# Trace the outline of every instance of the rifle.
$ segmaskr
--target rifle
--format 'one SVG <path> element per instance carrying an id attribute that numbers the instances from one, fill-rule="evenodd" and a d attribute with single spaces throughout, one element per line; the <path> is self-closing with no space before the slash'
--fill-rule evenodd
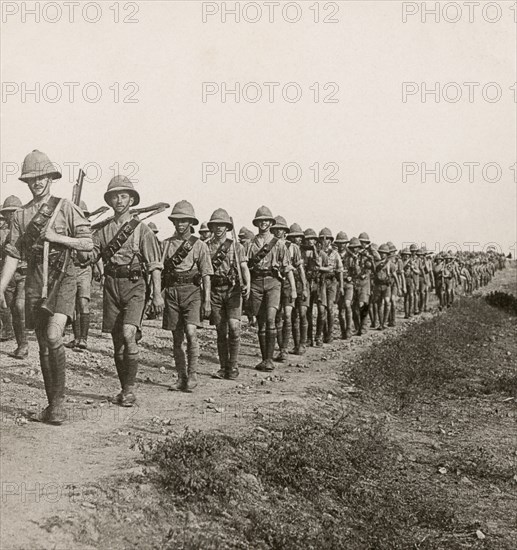
<path id="1" fill-rule="evenodd" d="M 101 206 L 87 216 L 89 221 L 92 221 L 92 218 L 96 218 L 95 219 L 99 217 L 109 210 L 109 207 L 105 206 Z"/>
<path id="2" fill-rule="evenodd" d="M 164 211 L 170 207 L 170 205 L 164 202 L 160 202 L 155 204 L 148 207 L 145 207 L 130 209 L 129 213 L 133 216 L 138 216 L 145 213 L 149 213 L 149 215 L 144 217 L 141 221 L 150 217 L 158 214 Z M 96 231 L 101 229 L 113 220 L 115 216 L 111 216 L 101 221 L 97 222 L 91 226 L 92 231 Z"/>
<path id="3" fill-rule="evenodd" d="M 53 295 L 59 288 L 59 284 L 63 279 L 72 251 L 68 248 L 61 253 L 58 259 L 54 264 L 57 268 L 57 274 L 52 284 L 50 295 Z M 45 240 L 43 251 L 43 272 L 42 276 L 43 280 L 42 297 L 43 300 L 41 308 L 45 308 L 49 297 L 49 263 L 50 243 Z M 73 187 L 72 200 L 74 204 L 79 205 L 85 176 L 85 172 L 80 168 L 76 184 Z M 47 227 L 52 227 L 61 208 L 62 202 L 62 198 L 55 209 L 51 218 L 48 223 Z"/>
<path id="4" fill-rule="evenodd" d="M 236 262 L 236 268 L 240 287 L 244 289 L 244 284 L 242 272 L 242 268 L 240 264 L 240 259 L 238 255 L 236 244 L 238 242 L 232 217 L 230 217 L 230 220 L 232 227 L 233 246 Z"/>

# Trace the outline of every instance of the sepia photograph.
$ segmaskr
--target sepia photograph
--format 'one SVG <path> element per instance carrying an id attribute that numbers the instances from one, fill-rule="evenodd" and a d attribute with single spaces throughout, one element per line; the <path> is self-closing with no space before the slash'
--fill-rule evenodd
<path id="1" fill-rule="evenodd" d="M 252 1 L 157 0 L 0 0 L 0 550 L 516 550 L 517 530 L 517 1 L 283 0 Z"/>

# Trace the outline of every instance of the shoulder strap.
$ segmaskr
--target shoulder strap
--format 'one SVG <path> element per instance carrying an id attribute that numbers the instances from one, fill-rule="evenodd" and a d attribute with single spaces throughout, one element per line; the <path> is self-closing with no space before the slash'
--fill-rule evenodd
<path id="1" fill-rule="evenodd" d="M 27 247 L 30 247 L 40 240 L 41 230 L 47 225 L 54 214 L 57 208 L 61 203 L 61 199 L 51 196 L 47 203 L 42 204 L 37 213 L 36 213 L 28 224 L 25 231 L 24 238 Z"/>
<path id="2" fill-rule="evenodd" d="M 135 218 L 133 218 L 125 223 L 111 240 L 101 254 L 101 257 L 104 263 L 108 263 L 112 258 L 116 254 L 129 238 L 133 233 L 137 227 L 141 222 Z"/>
<path id="3" fill-rule="evenodd" d="M 212 256 L 211 260 L 214 272 L 218 270 L 226 258 L 227 256 L 233 241 L 230 239 L 226 239 L 218 248 Z"/>
<path id="4" fill-rule="evenodd" d="M 164 267 L 166 271 L 175 271 L 182 261 L 186 258 L 188 254 L 192 249 L 194 245 L 199 239 L 195 235 L 191 235 L 189 238 L 182 243 L 171 257 L 165 260 Z"/>
<path id="5" fill-rule="evenodd" d="M 278 241 L 278 237 L 273 237 L 270 241 L 263 246 L 257 253 L 257 254 L 250 258 L 249 262 L 251 265 L 253 267 L 259 264 L 267 255 L 273 248 Z"/>

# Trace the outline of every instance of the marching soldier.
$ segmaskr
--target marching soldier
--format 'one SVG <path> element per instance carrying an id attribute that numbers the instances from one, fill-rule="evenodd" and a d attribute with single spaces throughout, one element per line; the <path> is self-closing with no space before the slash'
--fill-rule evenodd
<path id="1" fill-rule="evenodd" d="M 379 330 L 384 330 L 388 321 L 391 307 L 391 291 L 392 283 L 395 277 L 395 268 L 389 257 L 390 251 L 388 244 L 383 244 L 377 249 L 381 259 L 375 265 L 375 282 L 377 289 L 377 293 L 379 321 Z"/>
<path id="2" fill-rule="evenodd" d="M 200 227 L 199 232 L 200 237 L 199 238 L 202 242 L 206 242 L 210 237 L 210 230 L 206 222 L 202 222 Z"/>
<path id="3" fill-rule="evenodd" d="M 413 296 L 412 294 L 413 312 L 412 310 L 413 315 L 418 315 L 418 302 L 419 280 L 419 273 L 418 258 L 417 253 L 419 249 L 417 245 L 414 243 L 410 245 L 409 249 L 412 268 L 412 286 Z"/>
<path id="4" fill-rule="evenodd" d="M 335 244 L 336 242 L 343 266 L 343 292 L 338 301 L 338 316 L 340 324 L 341 334 L 341 339 L 350 339 L 352 334 L 352 328 L 353 320 L 352 307 L 354 292 L 354 287 L 352 275 L 353 267 L 353 258 L 348 250 L 348 243 L 350 242 L 345 232 L 340 232 L 336 235 Z"/>
<path id="5" fill-rule="evenodd" d="M 254 235 L 252 231 L 243 226 L 239 231 L 238 236 L 239 243 L 246 249 L 249 243 L 254 237 Z M 251 312 L 251 308 L 249 302 L 249 296 L 248 299 L 245 299 L 243 305 L 243 313 L 247 316 L 249 326 L 252 327 L 256 326 L 256 322 L 254 317 Z"/>
<path id="6" fill-rule="evenodd" d="M 226 210 L 220 208 L 214 211 L 207 226 L 213 236 L 206 242 L 210 254 L 214 274 L 211 279 L 211 321 L 215 325 L 217 333 L 217 346 L 220 365 L 220 369 L 213 375 L 213 378 L 234 380 L 239 375 L 238 362 L 240 343 L 240 334 L 243 296 L 247 300 L 250 292 L 250 278 L 245 251 L 240 243 L 235 243 L 232 239 L 227 237 L 227 232 L 233 230 L 233 224 Z"/>
<path id="7" fill-rule="evenodd" d="M 75 269 L 76 289 L 75 303 L 76 304 L 74 320 L 72 322 L 72 327 L 74 338 L 64 346 L 70 349 L 75 349 L 82 351 L 87 349 L 87 342 L 89 330 L 90 318 L 90 306 L 91 292 L 92 270 L 91 261 L 88 259 L 84 261 L 75 253 L 71 255 Z M 80 207 L 86 219 L 89 217 L 89 211 L 84 201 L 80 201 Z"/>
<path id="8" fill-rule="evenodd" d="M 275 361 L 282 362 L 286 362 L 288 358 L 288 353 L 292 330 L 292 312 L 296 302 L 292 300 L 290 281 L 284 277 L 282 283 L 280 307 L 277 313 L 276 320 L 277 339 L 280 351 Z M 275 237 L 286 246 L 291 264 L 296 285 L 296 300 L 302 299 L 306 297 L 307 287 L 300 248 L 290 240 L 286 240 L 286 236 L 290 229 L 287 225 L 286 220 L 281 216 L 275 216 L 275 224 L 271 229 Z"/>
<path id="9" fill-rule="evenodd" d="M 275 221 L 269 208 L 262 206 L 257 211 L 252 223 L 257 227 L 259 232 L 249 244 L 247 249 L 248 263 L 251 275 L 251 283 L 250 304 L 252 312 L 257 318 L 259 342 L 262 360 L 255 368 L 260 371 L 270 371 L 274 370 L 273 357 L 276 341 L 276 314 L 280 307 L 281 293 L 281 279 L 287 275 L 291 289 L 291 299 L 293 303 L 297 299 L 296 287 L 288 252 L 285 244 L 272 234 L 270 230 Z"/>
<path id="10" fill-rule="evenodd" d="M 158 242 L 161 251 L 162 248 L 161 243 L 158 238 L 157 236 L 159 232 L 159 230 L 154 222 L 150 222 L 147 224 L 149 228 L 154 234 Z"/>
<path id="11" fill-rule="evenodd" d="M 302 246 L 304 235 L 301 227 L 295 223 L 290 226 L 287 236 L 288 241 L 292 243 L 289 247 L 290 256 L 292 257 L 290 246 L 295 246 L 299 249 L 301 263 L 299 264 L 298 269 L 294 271 L 294 275 L 296 284 L 297 296 L 292 313 L 292 332 L 294 347 L 293 353 L 296 355 L 303 355 L 306 351 L 308 329 L 307 318 L 307 310 L 309 303 L 309 288 L 306 276 L 303 255 Z"/>
<path id="12" fill-rule="evenodd" d="M 354 285 L 354 300 L 352 306 L 353 317 L 358 336 L 361 336 L 366 329 L 365 322 L 369 312 L 369 308 L 371 288 L 370 283 L 371 281 L 370 276 L 374 266 L 371 258 L 358 238 L 353 237 L 348 246 L 352 260 L 351 260 L 349 269 Z"/>
<path id="13" fill-rule="evenodd" d="M 25 326 L 25 283 L 26 279 L 27 265 L 25 261 L 20 261 L 12 279 L 7 288 L 5 294 L 5 298 L 7 306 L 6 317 L 12 327 L 18 348 L 8 355 L 14 358 L 23 359 L 28 356 L 28 347 L 27 336 Z M 2 232 L 0 245 L 1 249 L 1 261 L 3 265 L 5 253 L 4 247 L 6 243 L 9 232 L 9 228 L 13 214 L 18 209 L 22 207 L 21 199 L 13 195 L 6 198 L 0 212 L 6 223 L 6 230 Z"/>
<path id="14" fill-rule="evenodd" d="M 434 287 L 434 279 L 433 275 L 432 264 L 427 257 L 427 251 L 425 247 L 423 247 L 417 251 L 419 276 L 418 293 L 419 300 L 418 305 L 418 312 L 427 312 L 428 306 L 428 295 L 430 290 L 432 291 Z"/>
<path id="15" fill-rule="evenodd" d="M 162 267 L 158 243 L 153 233 L 146 224 L 141 222 L 130 214 L 130 208 L 140 203 L 140 197 L 129 178 L 119 175 L 112 178 L 103 199 L 114 210 L 114 218 L 95 233 L 94 238 L 96 258 L 102 259 L 104 277 L 103 300 L 103 318 L 102 331 L 111 333 L 114 349 L 114 360 L 122 391 L 112 399 L 112 403 L 125 407 L 132 407 L 136 401 L 135 388 L 139 362 L 139 354 L 137 342 L 137 333 L 140 329 L 146 303 L 147 272 L 151 274 L 153 290 L 153 305 L 159 313 L 163 308 L 160 274 Z"/>
<path id="16" fill-rule="evenodd" d="M 406 292 L 402 259 L 397 254 L 397 247 L 391 242 L 387 243 L 390 253 L 390 258 L 393 265 L 394 277 L 393 275 L 391 287 L 390 312 L 388 326 L 392 327 L 396 326 L 396 308 L 398 296 L 403 296 Z"/>
<path id="17" fill-rule="evenodd" d="M 319 267 L 323 283 L 322 287 L 326 295 L 324 302 L 326 306 L 325 309 L 325 316 L 322 321 L 323 329 L 323 343 L 331 343 L 333 339 L 334 311 L 334 305 L 339 297 L 343 295 L 343 267 L 341 257 L 337 251 L 332 245 L 334 239 L 331 230 L 325 227 L 319 232 L 319 239 L 322 250 L 327 254 L 328 260 L 328 265 Z"/>
<path id="18" fill-rule="evenodd" d="M 406 291 L 404 295 L 404 303 L 405 319 L 409 319 L 412 315 L 414 310 L 415 288 L 415 279 L 418 275 L 418 269 L 409 249 L 408 248 L 404 248 L 401 253 Z"/>
<path id="19" fill-rule="evenodd" d="M 174 235 L 164 241 L 164 261 L 163 284 L 165 291 L 165 304 L 162 328 L 172 331 L 173 341 L 173 351 L 178 380 L 174 389 L 188 393 L 198 385 L 197 374 L 199 358 L 199 345 L 197 337 L 197 328 L 202 326 L 202 319 L 211 316 L 211 284 L 210 277 L 214 274 L 208 246 L 191 232 L 192 227 L 199 224 L 192 205 L 188 201 L 182 200 L 174 205 L 169 218 L 175 226 Z M 185 335 L 187 344 L 187 357 L 182 347 Z"/>
<path id="20" fill-rule="evenodd" d="M 12 323 L 12 316 L 10 308 L 6 306 L 5 308 L 0 307 L 0 342 L 8 341 L 14 338 L 14 333 Z M 3 247 L 6 243 L 9 232 L 9 225 L 5 217 L 0 212 L 0 244 L 2 248 L 2 253 L 0 257 L 0 270 L 3 265 Z"/>
<path id="21" fill-rule="evenodd" d="M 6 257 L 0 281 L 0 299 L 4 303 L 4 294 L 21 261 L 27 261 L 26 296 L 25 302 L 26 326 L 35 330 L 40 352 L 40 361 L 46 393 L 49 405 L 34 419 L 53 424 L 61 424 L 66 418 L 64 407 L 66 360 L 63 336 L 66 322 L 73 317 L 75 292 L 74 267 L 66 264 L 63 251 L 74 250 L 86 260 L 92 257 L 93 245 L 89 223 L 80 209 L 66 199 L 61 199 L 51 196 L 50 192 L 53 181 L 61 178 L 61 174 L 44 153 L 35 150 L 25 157 L 22 167 L 22 173 L 19 179 L 27 184 L 33 196 L 30 202 L 14 212 L 7 244 L 5 248 Z M 52 280 L 52 289 L 47 283 Z M 57 264 L 57 269 L 51 269 Z"/>

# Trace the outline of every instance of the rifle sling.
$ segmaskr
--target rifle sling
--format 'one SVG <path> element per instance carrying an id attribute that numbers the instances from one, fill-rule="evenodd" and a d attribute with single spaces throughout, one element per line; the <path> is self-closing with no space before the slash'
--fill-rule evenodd
<path id="1" fill-rule="evenodd" d="M 192 235 L 181 244 L 172 256 L 164 261 L 164 272 L 170 273 L 174 272 L 192 249 L 199 237 Z"/>
<path id="2" fill-rule="evenodd" d="M 253 269 L 257 267 L 258 265 L 267 255 L 273 248 L 278 241 L 278 237 L 273 237 L 270 241 L 263 246 L 253 257 L 249 259 L 250 268 Z"/>
<path id="3" fill-rule="evenodd" d="M 51 196 L 47 203 L 41 205 L 38 211 L 27 225 L 24 238 L 27 248 L 30 248 L 40 240 L 40 235 L 43 228 L 48 224 L 54 213 L 61 199 Z"/>
<path id="4" fill-rule="evenodd" d="M 213 255 L 211 259 L 214 273 L 220 268 L 226 258 L 228 254 L 233 241 L 230 239 L 226 239 L 218 248 Z"/>
<path id="5" fill-rule="evenodd" d="M 101 258 L 106 265 L 122 247 L 134 232 L 140 221 L 135 218 L 133 218 L 125 223 L 111 240 L 101 254 Z"/>

